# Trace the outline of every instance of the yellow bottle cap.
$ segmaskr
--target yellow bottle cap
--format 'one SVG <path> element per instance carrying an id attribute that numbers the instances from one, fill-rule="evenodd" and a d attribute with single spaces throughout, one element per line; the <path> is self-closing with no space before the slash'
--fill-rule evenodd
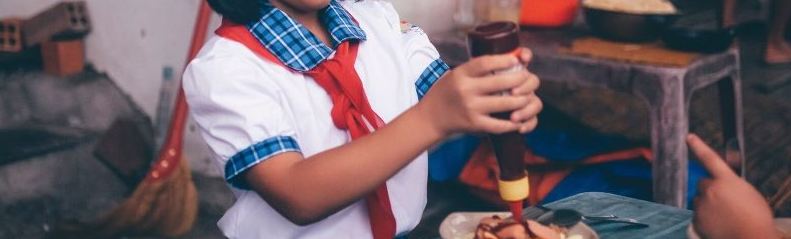
<path id="1" fill-rule="evenodd" d="M 498 186 L 500 195 L 503 200 L 511 202 L 525 200 L 529 195 L 530 187 L 527 175 L 525 177 L 512 181 L 508 181 L 498 180 Z"/>

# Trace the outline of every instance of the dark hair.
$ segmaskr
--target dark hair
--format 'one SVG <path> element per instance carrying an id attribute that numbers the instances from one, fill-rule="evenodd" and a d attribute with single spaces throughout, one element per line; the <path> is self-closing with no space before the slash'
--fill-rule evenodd
<path id="1" fill-rule="evenodd" d="M 236 23 L 245 24 L 258 20 L 260 17 L 260 12 L 263 2 L 262 0 L 207 0 L 208 3 L 213 10 L 224 17 Z"/>

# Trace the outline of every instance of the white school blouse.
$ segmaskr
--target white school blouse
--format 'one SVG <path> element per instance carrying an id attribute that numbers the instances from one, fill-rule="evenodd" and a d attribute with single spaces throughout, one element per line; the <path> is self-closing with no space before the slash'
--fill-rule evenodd
<path id="1" fill-rule="evenodd" d="M 349 142 L 350 138 L 346 131 L 340 130 L 333 125 L 330 113 L 332 103 L 326 92 L 310 78 L 260 57 L 241 44 L 218 36 L 212 36 L 197 56 L 188 66 L 183 77 L 183 86 L 191 112 L 212 152 L 217 166 L 222 168 L 236 198 L 235 202 L 217 224 L 228 238 L 372 238 L 366 206 L 362 199 L 321 221 L 305 226 L 295 225 L 282 216 L 253 191 L 247 189 L 234 177 L 248 168 L 280 153 L 293 151 L 300 152 L 306 158 L 323 151 Z M 332 1 L 331 6 L 347 11 L 357 22 L 353 27 L 359 27 L 367 38 L 361 43 L 355 66 L 372 107 L 385 122 L 389 122 L 413 105 L 447 69 L 425 33 L 416 27 L 402 24 L 392 5 L 384 1 L 368 0 L 364 1 Z M 413 229 L 420 221 L 426 202 L 427 170 L 427 156 L 424 152 L 386 182 L 396 223 L 397 234 L 402 235 Z"/>

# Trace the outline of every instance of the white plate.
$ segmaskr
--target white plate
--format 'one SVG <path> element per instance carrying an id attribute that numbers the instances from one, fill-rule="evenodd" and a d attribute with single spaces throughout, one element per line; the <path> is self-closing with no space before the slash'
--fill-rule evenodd
<path id="1" fill-rule="evenodd" d="M 440 234 L 443 239 L 473 239 L 475 235 L 475 231 L 481 219 L 486 217 L 490 217 L 493 215 L 497 215 L 503 218 L 510 216 L 510 212 L 458 212 L 449 214 L 442 222 L 439 229 Z M 598 235 L 589 227 L 583 223 L 579 223 L 568 230 L 568 238 L 593 239 L 599 239 Z M 578 234 L 581 237 L 571 237 Z"/>

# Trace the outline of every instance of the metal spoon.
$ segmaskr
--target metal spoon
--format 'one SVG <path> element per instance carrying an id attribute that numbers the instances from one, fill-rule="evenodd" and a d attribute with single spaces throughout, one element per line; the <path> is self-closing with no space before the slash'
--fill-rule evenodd
<path id="1" fill-rule="evenodd" d="M 588 221 L 594 221 L 618 223 L 623 223 L 643 227 L 648 227 L 648 225 L 631 218 L 621 218 L 614 215 L 598 216 L 586 216 L 576 210 L 568 209 L 558 209 L 556 210 L 551 210 L 538 217 L 537 221 L 545 225 L 554 224 L 563 227 L 571 227 L 583 220 Z"/>

